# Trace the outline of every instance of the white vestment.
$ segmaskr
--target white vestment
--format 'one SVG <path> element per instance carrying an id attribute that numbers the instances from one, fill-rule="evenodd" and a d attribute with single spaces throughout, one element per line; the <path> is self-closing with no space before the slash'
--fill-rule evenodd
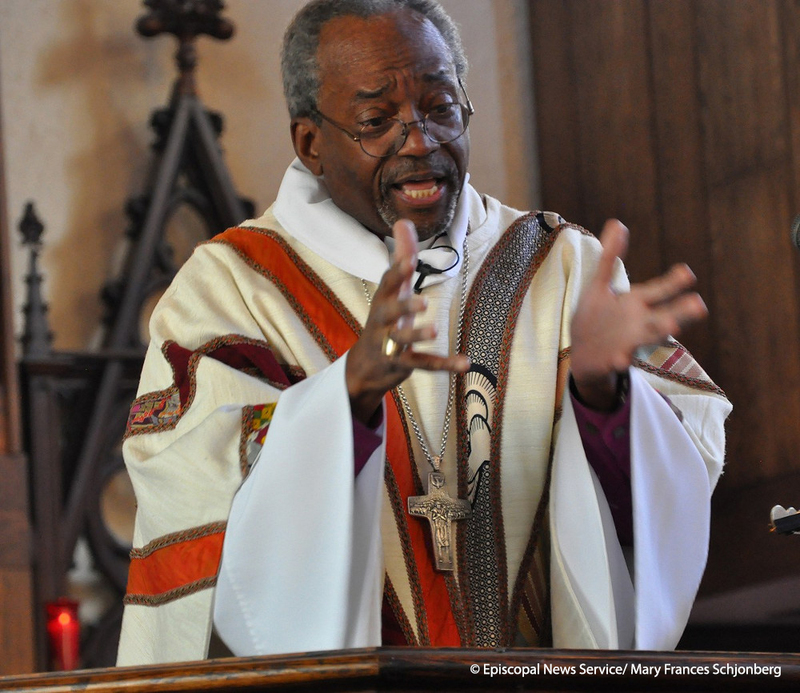
<path id="1" fill-rule="evenodd" d="M 387 403 L 384 410 L 383 441 L 353 482 L 353 427 L 344 375 L 346 357 L 315 328 L 315 313 L 302 309 L 303 298 L 246 250 L 268 236 L 286 248 L 313 290 L 328 298 L 355 332 L 369 310 L 362 279 L 371 293 L 390 262 L 386 245 L 332 205 L 322 184 L 296 162 L 289 169 L 275 206 L 238 236 L 244 245 L 221 240 L 200 246 L 161 301 L 151 321 L 152 342 L 124 448 L 138 503 L 134 556 L 152 574 L 171 571 L 183 546 L 200 556 L 225 529 L 220 575 L 211 570 L 136 590 L 129 586 L 119 657 L 120 665 L 205 657 L 212 618 L 225 642 L 237 656 L 381 645 L 381 605 L 387 594 L 409 643 L 441 644 L 432 605 L 426 605 L 415 571 L 421 554 L 407 539 L 417 519 L 404 517 L 387 453 Z M 521 225 L 521 213 L 479 195 L 466 183 L 447 243 L 460 252 L 468 229 L 469 286 L 482 281 L 482 296 L 470 294 L 467 347 L 474 364 L 486 359 L 488 376 L 472 373 L 453 423 L 442 466 L 451 496 L 468 493 L 474 504 L 488 503 L 495 521 L 458 531 L 460 566 L 446 585 L 453 612 L 447 626 L 465 645 L 514 645 L 518 622 L 537 620 L 520 606 L 536 585 L 536 564 L 549 565 L 552 642 L 557 647 L 670 649 L 679 641 L 704 568 L 708 541 L 710 492 L 721 472 L 728 401 L 679 345 L 647 350 L 631 373 L 631 472 L 635 549 L 625 562 L 602 489 L 584 453 L 565 383 L 571 313 L 600 256 L 597 239 L 549 214 L 529 218 L 538 236 L 502 234 Z M 403 386 L 430 448 L 439 449 L 448 391 L 448 376 L 416 371 Z M 457 325 L 462 262 L 424 286 L 429 307 L 422 320 L 436 322 L 440 334 L 428 348 L 441 354 L 452 350 Z M 291 377 L 285 383 L 239 363 L 239 353 L 257 357 L 267 349 Z M 493 276 L 487 258 L 509 258 L 509 267 L 525 276 L 506 290 L 503 272 Z M 407 428 L 416 486 L 428 477 L 427 461 Z M 487 342 L 481 326 L 514 310 L 514 319 Z M 517 247 L 530 254 L 531 263 L 514 268 Z M 498 566 L 472 572 L 490 554 Z M 491 459 L 475 459 L 479 450 L 492 450 Z M 426 250 L 441 268 L 450 264 Z M 627 287 L 621 270 L 617 289 Z"/>

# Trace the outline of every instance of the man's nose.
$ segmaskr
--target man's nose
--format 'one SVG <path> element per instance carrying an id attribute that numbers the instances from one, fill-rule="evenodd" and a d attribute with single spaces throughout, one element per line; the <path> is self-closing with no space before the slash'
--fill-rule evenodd
<path id="1" fill-rule="evenodd" d="M 422 119 L 419 119 L 406 123 L 407 136 L 405 142 L 398 152 L 399 155 L 414 156 L 424 156 L 439 148 L 440 144 L 432 140 L 427 134 Z"/>

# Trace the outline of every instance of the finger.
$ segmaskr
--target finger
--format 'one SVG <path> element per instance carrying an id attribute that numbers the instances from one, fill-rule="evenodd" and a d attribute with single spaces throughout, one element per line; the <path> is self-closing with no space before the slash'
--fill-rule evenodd
<path id="1" fill-rule="evenodd" d="M 402 219 L 396 222 L 393 227 L 393 236 L 395 240 L 395 249 L 394 253 L 396 260 L 410 263 L 415 268 L 417 263 L 418 237 L 414 224 L 410 220 Z M 412 280 L 410 275 L 401 284 L 398 294 L 399 298 L 403 299 L 412 294 Z M 404 318 L 401 318 L 401 327 L 410 326 L 413 322 L 413 318 Z"/>
<path id="2" fill-rule="evenodd" d="M 640 298 L 651 305 L 670 301 L 684 293 L 696 284 L 696 277 L 690 268 L 684 264 L 674 265 L 667 273 L 636 286 Z"/>
<path id="3" fill-rule="evenodd" d="M 707 317 L 708 311 L 701 297 L 696 292 L 680 296 L 670 303 L 662 306 L 651 311 L 647 320 L 643 325 L 644 331 L 640 336 L 641 344 L 648 345 L 662 343 L 669 338 L 677 336 L 687 327 Z"/>
<path id="4" fill-rule="evenodd" d="M 395 241 L 394 257 L 395 261 L 409 259 L 416 260 L 418 249 L 418 239 L 416 229 L 414 225 L 410 220 L 404 219 L 400 219 L 393 225 L 393 237 Z"/>
<path id="5" fill-rule="evenodd" d="M 418 248 L 418 236 L 414 225 L 410 220 L 404 219 L 400 219 L 393 225 L 393 235 L 395 242 L 394 258 L 395 262 L 410 261 L 414 267 L 416 263 Z M 402 298 L 411 293 L 411 284 L 410 279 L 402 285 L 400 292 L 400 297 Z"/>
<path id="6" fill-rule="evenodd" d="M 678 329 L 673 332 L 675 334 L 691 325 L 706 319 L 708 315 L 708 309 L 705 303 L 698 293 L 687 293 L 676 299 L 670 305 L 672 314 L 678 325 Z"/>
<path id="7" fill-rule="evenodd" d="M 435 325 L 430 324 L 419 328 L 414 328 L 407 326 L 398 329 L 391 332 L 389 336 L 398 343 L 406 346 L 410 346 L 416 343 L 433 340 L 437 336 L 438 331 Z"/>
<path id="8" fill-rule="evenodd" d="M 623 259 L 627 251 L 629 231 L 618 219 L 610 219 L 605 223 L 600 236 L 600 241 L 603 249 L 598 266 L 595 281 L 605 286 L 610 285 L 613 275 L 615 262 L 617 258 Z"/>
<path id="9" fill-rule="evenodd" d="M 433 354 L 422 353 L 409 349 L 401 354 L 397 359 L 398 364 L 409 368 L 418 369 L 429 371 L 447 371 L 461 373 L 468 371 L 471 365 L 471 360 L 465 355 L 461 354 L 457 354 L 449 356 L 441 356 Z"/>
<path id="10" fill-rule="evenodd" d="M 425 296 L 412 295 L 404 300 L 386 300 L 379 303 L 375 303 L 370 322 L 373 325 L 402 329 L 410 329 L 413 318 L 416 314 L 424 312 L 427 308 L 428 302 Z"/>

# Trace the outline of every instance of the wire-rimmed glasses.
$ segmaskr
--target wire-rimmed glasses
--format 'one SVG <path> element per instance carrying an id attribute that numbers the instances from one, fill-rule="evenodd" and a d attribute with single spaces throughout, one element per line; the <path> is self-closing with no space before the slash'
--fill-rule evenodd
<path id="1" fill-rule="evenodd" d="M 426 136 L 434 142 L 441 144 L 449 143 L 461 137 L 468 127 L 470 116 L 475 112 L 464 89 L 467 104 L 448 102 L 435 106 L 419 120 L 406 122 L 396 117 L 375 116 L 362 123 L 357 135 L 316 109 L 316 114 L 326 121 L 346 134 L 354 141 L 358 142 L 365 154 L 375 158 L 385 158 L 396 154 L 405 144 L 412 125 L 418 124 Z"/>

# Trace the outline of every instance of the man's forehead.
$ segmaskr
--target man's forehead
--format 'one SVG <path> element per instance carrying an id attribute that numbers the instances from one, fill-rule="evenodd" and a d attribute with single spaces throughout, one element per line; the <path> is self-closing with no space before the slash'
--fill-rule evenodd
<path id="1" fill-rule="evenodd" d="M 337 17 L 326 24 L 320 34 L 318 57 L 321 81 L 331 77 L 347 77 L 348 83 L 354 80 L 363 83 L 366 91 L 383 89 L 392 72 L 400 70 L 413 71 L 416 77 L 431 83 L 451 81 L 455 78 L 455 65 L 450 51 L 439 30 L 426 18 L 415 11 L 403 10 L 365 18 L 354 16 Z"/>

